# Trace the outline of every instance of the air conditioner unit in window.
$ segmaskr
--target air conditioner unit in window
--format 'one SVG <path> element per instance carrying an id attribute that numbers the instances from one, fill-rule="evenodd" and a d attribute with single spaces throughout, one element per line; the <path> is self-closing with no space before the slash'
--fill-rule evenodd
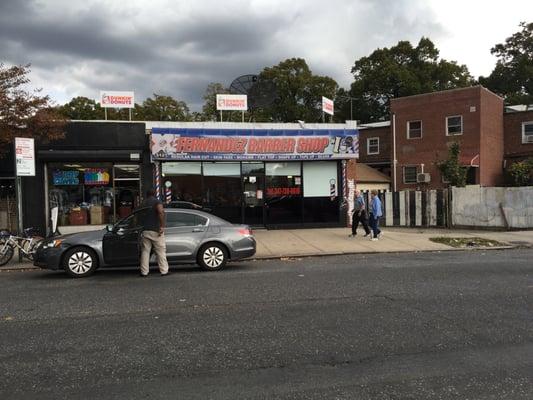
<path id="1" fill-rule="evenodd" d="M 428 173 L 420 173 L 418 174 L 417 175 L 417 183 L 429 183 L 431 180 L 430 174 Z"/>
<path id="2" fill-rule="evenodd" d="M 529 135 L 524 139 L 526 139 L 526 143 L 533 143 L 533 135 Z"/>

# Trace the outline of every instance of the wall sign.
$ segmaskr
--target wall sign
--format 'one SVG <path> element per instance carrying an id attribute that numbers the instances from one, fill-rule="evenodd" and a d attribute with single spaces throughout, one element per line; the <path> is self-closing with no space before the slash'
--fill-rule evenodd
<path id="1" fill-rule="evenodd" d="M 35 161 L 34 142 L 34 138 L 25 138 L 15 137 L 15 149 L 16 171 L 16 176 L 35 176 Z"/>
<path id="2" fill-rule="evenodd" d="M 354 129 L 348 130 L 343 129 L 333 130 L 251 130 L 197 129 L 152 128 L 151 152 L 153 160 L 319 160 L 357 158 L 359 150 L 358 131 Z"/>

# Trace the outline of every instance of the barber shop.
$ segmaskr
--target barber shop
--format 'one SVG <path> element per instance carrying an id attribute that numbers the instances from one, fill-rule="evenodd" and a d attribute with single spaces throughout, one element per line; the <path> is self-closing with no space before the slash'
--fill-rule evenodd
<path id="1" fill-rule="evenodd" d="M 297 124 L 255 124 L 185 123 L 168 127 L 147 123 L 147 129 L 151 134 L 151 154 L 154 165 L 156 190 L 166 203 L 179 202 L 190 202 L 201 206 L 218 216 L 231 222 L 272 229 L 296 227 L 333 227 L 346 225 L 345 203 L 347 187 L 346 167 L 347 161 L 358 157 L 358 131 L 343 124 L 313 124 L 304 128 Z"/>

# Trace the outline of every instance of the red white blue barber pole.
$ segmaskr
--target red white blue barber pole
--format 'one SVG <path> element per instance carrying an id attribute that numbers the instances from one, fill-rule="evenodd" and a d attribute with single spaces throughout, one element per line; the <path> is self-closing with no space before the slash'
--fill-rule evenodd
<path id="1" fill-rule="evenodd" d="M 337 196 L 336 184 L 336 180 L 335 179 L 331 179 L 329 183 L 330 183 L 330 193 L 331 201 L 334 201 Z"/>
<path id="2" fill-rule="evenodd" d="M 157 162 L 153 165 L 155 165 L 154 173 L 155 177 L 155 185 L 156 197 L 159 199 L 161 199 L 161 179 L 160 168 L 160 164 L 161 163 Z"/>
<path id="3" fill-rule="evenodd" d="M 172 184 L 171 181 L 166 181 L 165 184 L 165 203 L 168 204 L 171 202 L 172 198 L 172 193 L 171 188 Z"/>

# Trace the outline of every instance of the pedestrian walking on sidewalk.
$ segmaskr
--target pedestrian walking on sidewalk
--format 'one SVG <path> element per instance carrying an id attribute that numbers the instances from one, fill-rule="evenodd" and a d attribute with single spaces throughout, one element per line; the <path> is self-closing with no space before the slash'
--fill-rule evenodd
<path id="1" fill-rule="evenodd" d="M 155 197 L 155 191 L 151 189 L 146 192 L 147 198 L 142 206 L 147 208 L 143 226 L 141 245 L 140 273 L 142 277 L 146 277 L 149 272 L 149 262 L 151 249 L 154 248 L 161 276 L 167 276 L 169 268 L 166 256 L 166 245 L 164 232 L 165 224 L 165 215 L 162 202 Z"/>
<path id="2" fill-rule="evenodd" d="M 368 226 L 368 218 L 366 210 L 365 203 L 364 199 L 359 190 L 355 190 L 354 201 L 354 207 L 352 217 L 352 226 L 351 228 L 352 232 L 350 237 L 355 237 L 357 234 L 357 229 L 360 222 L 365 232 L 364 238 L 370 235 L 370 230 Z"/>
<path id="3" fill-rule="evenodd" d="M 381 231 L 379 228 L 379 219 L 382 215 L 382 207 L 380 199 L 379 199 L 377 190 L 372 190 L 371 193 L 370 210 L 370 214 L 369 218 L 370 226 L 372 230 L 371 240 L 377 240 L 381 235 Z"/>

